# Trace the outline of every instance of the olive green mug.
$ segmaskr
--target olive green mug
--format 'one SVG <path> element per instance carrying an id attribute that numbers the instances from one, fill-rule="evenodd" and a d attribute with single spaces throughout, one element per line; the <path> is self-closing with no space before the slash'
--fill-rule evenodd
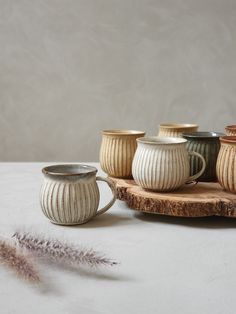
<path id="1" fill-rule="evenodd" d="M 206 162 L 206 168 L 204 172 L 198 179 L 198 181 L 203 182 L 213 182 L 217 181 L 216 170 L 216 164 L 218 155 L 220 148 L 220 137 L 224 135 L 223 133 L 215 132 L 193 132 L 189 133 L 184 133 L 183 136 L 187 141 L 187 147 L 188 151 L 194 151 L 202 155 Z M 191 175 L 197 172 L 201 169 L 202 165 L 200 160 L 194 156 L 190 156 L 190 171 Z"/>

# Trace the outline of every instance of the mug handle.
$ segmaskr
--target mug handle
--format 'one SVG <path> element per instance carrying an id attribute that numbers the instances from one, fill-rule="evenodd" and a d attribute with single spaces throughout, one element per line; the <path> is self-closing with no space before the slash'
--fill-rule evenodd
<path id="1" fill-rule="evenodd" d="M 114 186 L 112 182 L 108 179 L 98 176 L 97 178 L 96 176 L 96 181 L 102 181 L 107 183 L 110 188 L 112 192 L 113 196 L 112 200 L 105 206 L 101 209 L 96 212 L 95 216 L 98 216 L 104 213 L 115 203 L 116 199 L 116 191 Z"/>
<path id="2" fill-rule="evenodd" d="M 195 156 L 201 159 L 202 161 L 202 167 L 200 171 L 196 174 L 192 176 L 189 177 L 187 182 L 185 183 L 188 184 L 193 182 L 191 181 L 194 181 L 202 175 L 205 170 L 206 166 L 206 162 L 204 158 L 201 154 L 198 153 L 193 151 L 189 151 L 188 154 L 191 156 Z"/>

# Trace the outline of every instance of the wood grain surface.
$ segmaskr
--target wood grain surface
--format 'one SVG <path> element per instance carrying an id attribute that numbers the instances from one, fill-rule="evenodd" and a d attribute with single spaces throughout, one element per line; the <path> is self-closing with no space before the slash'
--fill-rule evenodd
<path id="1" fill-rule="evenodd" d="M 110 178 L 115 185 L 117 193 L 117 198 L 126 202 L 128 206 L 133 209 L 149 213 L 183 217 L 200 217 L 217 215 L 218 216 L 224 216 L 236 218 L 236 195 L 223 190 L 221 186 L 217 183 L 207 182 L 200 182 L 197 184 L 186 185 L 175 191 L 170 193 L 161 193 L 145 190 L 140 187 L 132 180 L 129 180 Z"/>

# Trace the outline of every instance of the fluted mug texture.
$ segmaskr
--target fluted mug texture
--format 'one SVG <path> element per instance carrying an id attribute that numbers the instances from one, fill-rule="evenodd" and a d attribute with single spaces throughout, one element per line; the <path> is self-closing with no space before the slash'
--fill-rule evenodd
<path id="1" fill-rule="evenodd" d="M 217 181 L 216 170 L 216 164 L 218 155 L 220 148 L 220 142 L 219 138 L 225 134 L 217 132 L 193 132 L 191 133 L 184 133 L 183 138 L 187 139 L 187 150 L 197 152 L 203 156 L 206 162 L 206 168 L 204 172 L 198 179 L 198 181 L 203 182 L 213 182 Z M 201 160 L 195 156 L 190 156 L 190 174 L 192 175 L 200 170 L 202 166 Z"/>
<path id="2" fill-rule="evenodd" d="M 236 193 L 236 136 L 224 136 L 220 138 L 221 146 L 218 156 L 216 168 L 217 177 L 220 184 L 224 189 L 233 193 Z"/>
<path id="3" fill-rule="evenodd" d="M 138 142 L 138 147 L 133 162 L 132 171 L 135 182 L 143 188 L 163 192 L 171 191 L 180 187 L 184 184 L 195 180 L 205 171 L 205 160 L 201 155 L 195 152 L 187 152 L 186 146 L 187 140 L 180 138 L 154 137 L 145 137 L 137 140 Z M 190 170 L 189 155 L 194 155 L 199 157 L 202 161 L 202 169 L 196 174 L 190 177 Z"/>
<path id="4" fill-rule="evenodd" d="M 229 136 L 236 136 L 236 125 L 230 125 L 225 128 L 226 132 L 226 135 Z"/>
<path id="5" fill-rule="evenodd" d="M 184 124 L 174 123 L 164 123 L 159 125 L 159 131 L 158 136 L 161 137 L 182 137 L 183 133 L 194 132 L 198 130 L 198 125 L 194 124 L 190 124 L 182 123 Z"/>
<path id="6" fill-rule="evenodd" d="M 94 217 L 104 213 L 114 204 L 116 198 L 115 194 L 115 190 L 112 183 L 107 179 L 100 177 L 96 177 L 97 170 L 95 167 L 79 164 L 70 164 L 66 165 L 54 165 L 43 168 L 44 180 L 41 188 L 40 197 L 40 202 L 43 213 L 53 223 L 64 225 L 71 225 L 82 224 L 88 221 Z M 105 181 L 109 186 L 113 194 L 112 200 L 102 209 L 98 210 L 100 195 L 97 181 Z"/>
<path id="7" fill-rule="evenodd" d="M 102 141 L 100 151 L 100 163 L 101 167 L 105 173 L 112 177 L 123 178 L 130 178 L 132 175 L 132 163 L 133 159 L 137 146 L 136 139 L 145 135 L 145 132 L 141 131 L 127 130 L 104 130 L 102 133 Z"/>

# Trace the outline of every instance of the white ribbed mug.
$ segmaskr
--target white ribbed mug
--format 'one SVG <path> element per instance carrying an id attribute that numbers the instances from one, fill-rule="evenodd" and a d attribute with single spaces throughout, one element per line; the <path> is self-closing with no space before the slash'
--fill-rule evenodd
<path id="1" fill-rule="evenodd" d="M 165 192 L 174 190 L 182 186 L 183 184 L 191 182 L 201 176 L 205 169 L 206 164 L 204 158 L 198 153 L 192 151 L 188 152 L 186 148 L 187 140 L 182 138 L 160 137 L 145 137 L 137 139 L 138 145 L 133 161 L 132 170 L 133 178 L 137 184 L 144 188 L 156 191 Z M 202 169 L 196 174 L 190 177 L 190 168 L 189 155 L 194 155 L 198 157 L 202 160 Z"/>
<path id="2" fill-rule="evenodd" d="M 40 197 L 40 202 L 43 213 L 52 222 L 56 224 L 67 225 L 73 225 L 82 224 L 87 222 L 94 217 L 102 214 L 108 210 L 114 203 L 116 199 L 116 194 L 112 183 L 107 179 L 100 177 L 96 177 L 97 170 L 95 167 L 79 164 L 66 164 L 64 165 L 54 165 L 43 168 L 42 171 L 44 175 L 44 180 L 41 188 Z M 99 210 L 98 209 L 100 197 L 97 181 L 105 181 L 109 186 L 112 192 L 113 196 L 112 200 L 103 208 Z"/>

